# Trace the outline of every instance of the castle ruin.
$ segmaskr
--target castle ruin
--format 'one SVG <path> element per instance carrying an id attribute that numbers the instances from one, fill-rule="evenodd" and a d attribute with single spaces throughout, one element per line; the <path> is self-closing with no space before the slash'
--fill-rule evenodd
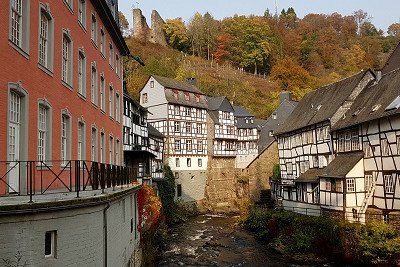
<path id="1" fill-rule="evenodd" d="M 155 44 L 159 44 L 163 46 L 167 46 L 167 42 L 164 33 L 163 29 L 165 22 L 156 10 L 152 10 L 151 21 L 151 29 L 148 25 L 146 19 L 143 15 L 142 11 L 139 9 L 133 9 L 133 37 L 138 39 L 142 41 L 148 41 Z"/>

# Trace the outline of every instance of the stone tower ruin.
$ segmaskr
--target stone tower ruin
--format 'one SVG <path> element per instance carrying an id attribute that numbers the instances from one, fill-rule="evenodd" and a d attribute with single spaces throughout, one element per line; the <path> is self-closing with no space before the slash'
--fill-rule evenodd
<path id="1" fill-rule="evenodd" d="M 143 15 L 142 11 L 139 9 L 133 9 L 133 37 L 138 39 L 142 41 L 146 41 L 164 46 L 167 46 L 167 42 L 164 33 L 163 29 L 165 22 L 156 10 L 152 10 L 151 21 L 151 29 L 148 25 L 146 19 Z"/>

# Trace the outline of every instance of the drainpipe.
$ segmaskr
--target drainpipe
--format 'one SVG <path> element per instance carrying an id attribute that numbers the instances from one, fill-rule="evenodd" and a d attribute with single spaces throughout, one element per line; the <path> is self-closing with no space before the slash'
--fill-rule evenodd
<path id="1" fill-rule="evenodd" d="M 110 203 L 108 202 L 105 207 L 103 211 L 103 224 L 104 242 L 104 247 L 103 249 L 104 253 L 103 258 L 104 263 L 103 264 L 104 267 L 107 267 L 108 255 L 108 238 L 107 233 L 108 229 L 107 224 L 107 210 L 109 209 L 110 205 Z"/>

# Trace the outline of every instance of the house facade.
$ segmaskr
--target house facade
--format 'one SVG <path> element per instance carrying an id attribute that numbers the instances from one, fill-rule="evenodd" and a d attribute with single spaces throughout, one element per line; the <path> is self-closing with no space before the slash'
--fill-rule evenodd
<path id="1" fill-rule="evenodd" d="M 239 106 L 234 106 L 234 113 L 235 123 L 237 127 L 237 134 L 238 140 L 236 144 L 237 154 L 235 163 L 235 167 L 239 169 L 245 168 L 257 157 L 258 153 L 258 147 L 259 133 L 257 127 L 255 123 L 255 116 L 251 114 L 245 109 Z"/>
<path id="2" fill-rule="evenodd" d="M 279 159 L 281 179 L 272 182 L 272 193 L 275 198 L 279 197 L 283 202 L 283 206 L 288 209 L 294 209 L 300 212 L 305 211 L 313 215 L 320 215 L 320 188 L 319 177 L 323 175 L 330 164 L 336 162 L 333 143 L 331 133 L 331 129 L 339 120 L 351 107 L 357 97 L 373 80 L 375 76 L 370 70 L 362 72 L 333 84 L 320 88 L 306 95 L 294 110 L 283 125 L 279 128 L 275 134 L 278 141 Z"/>
<path id="3" fill-rule="evenodd" d="M 168 78 L 152 75 L 140 93 L 140 99 L 141 105 L 148 109 L 149 113 L 148 119 L 149 123 L 165 136 L 165 163 L 169 165 L 175 176 L 177 185 L 176 194 L 178 198 L 185 202 L 196 202 L 204 198 L 204 191 L 206 179 L 206 172 L 208 164 L 207 151 L 207 105 L 206 96 L 196 88 L 193 80 L 181 82 Z"/>
<path id="4" fill-rule="evenodd" d="M 0 231 L 5 234 L 0 237 L 0 242 L 10 245 L 0 248 L 3 262 L 9 261 L 12 266 L 17 254 L 21 256 L 21 264 L 32 266 L 59 266 L 68 264 L 78 266 L 125 266 L 131 263 L 139 246 L 140 236 L 138 229 L 139 222 L 137 193 L 140 189 L 130 169 L 123 167 L 122 129 L 123 78 L 122 57 L 131 54 L 119 30 L 117 0 L 97 1 L 79 1 L 71 0 L 42 2 L 37 0 L 5 0 L 0 3 L 4 16 L 0 23 L 1 50 L 0 109 L 6 115 L 1 118 L 0 127 L 0 188 L 2 216 L 0 223 Z"/>

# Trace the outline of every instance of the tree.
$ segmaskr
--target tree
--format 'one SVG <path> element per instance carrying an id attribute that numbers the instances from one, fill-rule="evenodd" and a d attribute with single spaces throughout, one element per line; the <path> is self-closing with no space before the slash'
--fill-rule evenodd
<path id="1" fill-rule="evenodd" d="M 166 20 L 166 22 L 164 26 L 164 30 L 167 41 L 167 42 L 172 48 L 177 49 L 181 51 L 187 52 L 189 48 L 190 45 L 186 27 L 184 23 L 181 18 L 177 18 L 175 19 L 170 19 Z"/>
<path id="2" fill-rule="evenodd" d="M 213 18 L 211 14 L 207 12 L 207 13 L 204 14 L 203 19 L 203 33 L 205 42 L 207 49 L 207 59 L 210 60 L 210 56 L 212 52 L 213 51 L 214 51 L 216 47 L 219 28 L 219 23 Z"/>
<path id="3" fill-rule="evenodd" d="M 229 60 L 231 55 L 230 51 L 232 43 L 232 36 L 231 36 L 228 34 L 222 34 L 218 36 L 217 40 L 218 44 L 215 53 L 215 60 L 220 63 L 221 62 L 227 60 Z"/>
<path id="4" fill-rule="evenodd" d="M 361 30 L 362 26 L 365 22 L 369 21 L 368 13 L 362 10 L 357 10 L 359 11 L 355 11 L 353 14 L 354 19 L 357 25 L 357 34 L 360 35 L 361 35 Z"/>
<path id="5" fill-rule="evenodd" d="M 124 14 L 120 11 L 119 10 L 118 14 L 120 26 L 121 33 L 122 33 L 124 37 L 126 37 L 130 35 L 129 24 L 129 23 Z"/>
<path id="6" fill-rule="evenodd" d="M 394 23 L 390 25 L 387 32 L 390 36 L 397 37 L 397 38 L 400 37 L 400 23 Z"/>
<path id="7" fill-rule="evenodd" d="M 203 43 L 204 45 L 203 33 L 203 26 L 204 28 L 203 21 L 203 16 L 199 13 L 197 12 L 192 18 L 189 23 L 188 28 L 188 34 L 191 45 L 193 55 L 201 56 L 203 55 L 202 51 Z"/>

